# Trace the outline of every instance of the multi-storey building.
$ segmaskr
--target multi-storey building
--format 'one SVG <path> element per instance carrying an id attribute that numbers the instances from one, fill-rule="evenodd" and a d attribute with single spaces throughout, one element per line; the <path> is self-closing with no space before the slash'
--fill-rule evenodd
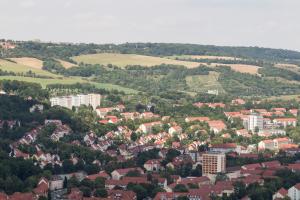
<path id="1" fill-rule="evenodd" d="M 257 130 L 255 129 L 262 130 L 263 128 L 263 117 L 261 115 L 254 113 L 252 113 L 252 114 L 247 117 L 249 118 L 245 121 L 244 125 L 247 130 L 251 130 L 253 132 Z"/>
<path id="2" fill-rule="evenodd" d="M 202 173 L 205 174 L 214 174 L 221 173 L 226 171 L 226 157 L 224 153 L 216 152 L 209 152 L 202 155 Z"/>
<path id="3" fill-rule="evenodd" d="M 93 107 L 93 109 L 96 109 L 100 104 L 101 99 L 101 95 L 99 94 L 91 94 L 83 95 L 85 94 L 81 94 L 77 95 L 65 96 L 58 97 L 54 97 L 50 99 L 51 105 L 52 106 L 58 105 L 62 107 L 66 107 L 67 108 L 72 109 L 72 107 L 78 107 L 81 105 L 89 105 Z"/>

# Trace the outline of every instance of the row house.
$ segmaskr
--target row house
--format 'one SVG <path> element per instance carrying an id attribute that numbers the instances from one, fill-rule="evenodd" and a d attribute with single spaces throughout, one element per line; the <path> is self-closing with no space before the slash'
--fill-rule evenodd
<path id="1" fill-rule="evenodd" d="M 42 126 L 40 126 L 34 129 L 29 132 L 25 133 L 25 134 L 18 142 L 18 143 L 28 145 L 36 141 L 36 138 L 38 134 L 42 128 Z"/>
<path id="2" fill-rule="evenodd" d="M 226 143 L 222 144 L 212 144 L 210 148 L 210 151 L 215 152 L 220 152 L 224 153 L 235 152 L 237 151 L 237 147 L 238 147 L 236 143 Z"/>
<path id="3" fill-rule="evenodd" d="M 286 148 L 286 145 L 292 144 L 291 140 L 289 138 L 285 137 L 286 138 L 276 138 L 272 140 L 271 139 L 267 140 L 260 141 L 258 144 L 258 150 L 262 151 L 268 149 L 268 150 L 272 150 L 277 151 L 284 148 L 285 146 Z"/>
<path id="4" fill-rule="evenodd" d="M 204 103 L 199 102 L 192 104 L 196 107 L 200 108 L 204 106 L 208 106 L 210 108 L 214 108 L 214 109 L 219 107 L 220 108 L 224 108 L 225 106 L 225 104 L 223 103 Z"/>
<path id="5" fill-rule="evenodd" d="M 141 114 L 140 113 L 140 118 L 145 119 L 160 118 L 160 115 L 155 114 L 151 112 L 145 112 Z"/>
<path id="6" fill-rule="evenodd" d="M 140 117 L 140 113 L 136 112 L 126 112 L 119 114 L 126 120 L 133 120 L 141 118 Z"/>
<path id="7" fill-rule="evenodd" d="M 121 104 L 119 105 L 118 105 L 114 107 L 99 108 L 97 109 L 96 110 L 97 115 L 101 118 L 103 118 L 109 113 L 113 111 L 123 112 L 125 110 L 125 106 Z"/>
<path id="8" fill-rule="evenodd" d="M 59 127 L 58 125 L 51 136 L 51 139 L 54 141 L 59 141 L 60 139 L 61 138 L 65 136 L 66 135 L 70 135 L 72 130 L 71 129 L 68 125 L 60 125 Z"/>
<path id="9" fill-rule="evenodd" d="M 187 123 L 196 121 L 203 122 L 207 122 L 211 119 L 208 117 L 187 117 L 186 119 L 185 117 L 185 122 L 187 122 Z"/>
<path id="10" fill-rule="evenodd" d="M 297 119 L 295 118 L 277 118 L 273 120 L 274 124 L 280 125 L 281 126 L 285 128 L 288 126 L 291 126 L 296 127 L 297 123 Z"/>
<path id="11" fill-rule="evenodd" d="M 238 98 L 233 100 L 232 99 L 231 104 L 236 105 L 244 105 L 246 103 L 245 100 L 241 99 L 242 98 Z"/>

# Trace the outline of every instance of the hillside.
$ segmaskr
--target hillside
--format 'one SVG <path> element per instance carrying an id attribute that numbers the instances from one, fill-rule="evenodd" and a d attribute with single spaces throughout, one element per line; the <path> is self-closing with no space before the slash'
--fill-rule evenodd
<path id="1" fill-rule="evenodd" d="M 29 66 L 32 64 L 28 63 L 27 64 L 29 65 L 24 65 L 24 60 L 18 60 L 18 62 L 17 63 L 6 60 L 0 59 L 0 69 L 4 71 L 14 72 L 15 73 L 25 73 L 29 71 L 30 71 L 38 75 L 46 76 L 51 77 L 60 77 L 60 75 L 54 74 L 47 71 L 40 69 L 42 68 L 36 65 L 32 66 Z"/>
<path id="2" fill-rule="evenodd" d="M 124 67 L 128 65 L 134 65 L 149 66 L 147 67 L 163 64 L 181 65 L 190 68 L 197 67 L 200 65 L 196 62 L 182 61 L 165 58 L 149 56 L 138 55 L 134 54 L 126 54 L 106 53 L 103 53 L 99 54 L 94 54 L 84 55 L 73 57 L 71 58 L 73 59 L 78 63 L 82 62 L 88 64 L 95 64 L 106 65 L 110 64 L 115 65 L 119 67 Z"/>
<path id="3" fill-rule="evenodd" d="M 23 80 L 38 83 L 45 87 L 50 84 L 64 84 L 83 83 L 102 84 L 102 88 L 133 92 L 139 91 L 169 98 L 180 98 L 180 95 L 193 95 L 205 93 L 209 90 L 217 90 L 221 94 L 228 94 L 236 96 L 267 96 L 300 94 L 299 84 L 300 80 L 299 68 L 300 53 L 294 51 L 253 47 L 221 47 L 208 45 L 147 43 L 130 43 L 117 45 L 111 44 L 100 45 L 96 44 L 80 44 L 17 42 L 16 48 L 4 51 L 3 57 L 12 61 L 0 59 L 1 79 Z M 170 96 L 173 92 L 177 95 Z"/>

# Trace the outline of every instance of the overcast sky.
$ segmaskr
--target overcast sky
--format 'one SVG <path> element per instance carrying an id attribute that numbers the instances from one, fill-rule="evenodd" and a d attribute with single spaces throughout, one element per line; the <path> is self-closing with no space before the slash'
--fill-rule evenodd
<path id="1" fill-rule="evenodd" d="M 0 0 L 0 38 L 23 40 L 41 39 L 45 41 L 112 43 L 137 42 L 162 42 L 206 44 L 240 46 L 258 46 L 300 50 L 300 0 Z"/>

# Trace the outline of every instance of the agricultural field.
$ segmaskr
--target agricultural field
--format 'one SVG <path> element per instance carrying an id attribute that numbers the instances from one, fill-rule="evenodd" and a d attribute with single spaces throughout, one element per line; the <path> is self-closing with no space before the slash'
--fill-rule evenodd
<path id="1" fill-rule="evenodd" d="M 209 66 L 207 67 L 225 66 L 229 66 L 233 70 L 241 73 L 258 74 L 258 70 L 260 67 L 255 65 L 239 64 L 230 64 L 214 63 L 210 63 L 198 62 L 199 64 Z M 184 55 L 182 56 L 172 56 L 167 58 L 172 59 L 190 59 L 188 58 L 197 59 L 210 59 L 231 60 L 241 60 L 241 58 L 228 57 L 220 56 L 206 56 L 188 55 Z"/>
<path id="2" fill-rule="evenodd" d="M 66 84 L 85 83 L 89 83 L 94 85 L 98 88 L 110 90 L 116 90 L 123 91 L 128 94 L 134 94 L 138 92 L 138 91 L 133 89 L 127 88 L 121 86 L 110 84 L 104 83 L 100 83 L 94 82 L 87 80 L 85 80 L 79 77 L 64 77 L 49 79 L 28 77 L 18 76 L 0 76 L 0 80 L 15 80 L 29 82 L 41 84 L 42 88 L 46 88 L 47 85 L 52 84 Z"/>
<path id="3" fill-rule="evenodd" d="M 52 77 L 62 77 L 59 75 L 57 75 L 41 69 L 35 68 L 25 65 L 8 61 L 6 60 L 0 59 L 0 69 L 4 71 L 19 73 L 25 73 L 29 71 L 31 71 L 38 75 L 40 75 Z"/>
<path id="4" fill-rule="evenodd" d="M 260 73 L 257 72 L 259 71 L 257 70 L 261 67 L 253 65 L 239 64 L 226 64 L 231 67 L 232 70 L 242 73 L 247 73 L 255 75 Z"/>
<path id="5" fill-rule="evenodd" d="M 22 57 L 20 58 L 8 58 L 11 60 L 17 63 L 18 64 L 27 66 L 33 68 L 38 69 L 42 69 L 43 65 L 43 61 L 36 58 L 28 57 Z"/>
<path id="6" fill-rule="evenodd" d="M 210 72 L 209 75 L 203 75 L 187 76 L 186 79 L 187 84 L 192 92 L 206 92 L 209 90 L 217 90 L 221 93 L 225 91 L 224 90 L 221 85 L 218 81 L 219 73 L 215 72 Z"/>
<path id="7" fill-rule="evenodd" d="M 76 66 L 76 64 L 68 62 L 63 60 L 57 59 L 58 63 L 59 61 L 63 67 L 67 69 L 72 67 Z"/>
<path id="8" fill-rule="evenodd" d="M 190 68 L 198 67 L 200 63 L 194 62 L 184 61 L 180 61 L 171 59 L 158 57 L 148 56 L 132 54 L 124 54 L 106 53 L 102 53 L 100 54 L 93 54 L 77 56 L 72 58 L 74 60 L 78 63 L 83 62 L 83 63 L 92 64 L 99 64 L 106 65 L 110 64 L 115 65 L 120 67 L 124 67 L 128 65 L 154 66 L 156 65 L 165 64 L 182 65 Z"/>
<path id="9" fill-rule="evenodd" d="M 296 73 L 300 74 L 300 67 L 298 65 L 292 64 L 287 64 L 279 63 L 275 65 L 275 67 L 284 69 L 289 70 Z"/>
<path id="10" fill-rule="evenodd" d="M 173 55 L 175 56 L 170 56 L 165 58 L 176 59 L 207 59 L 216 60 L 214 59 L 223 60 L 243 60 L 240 58 L 225 56 L 217 56 L 201 55 Z"/>

